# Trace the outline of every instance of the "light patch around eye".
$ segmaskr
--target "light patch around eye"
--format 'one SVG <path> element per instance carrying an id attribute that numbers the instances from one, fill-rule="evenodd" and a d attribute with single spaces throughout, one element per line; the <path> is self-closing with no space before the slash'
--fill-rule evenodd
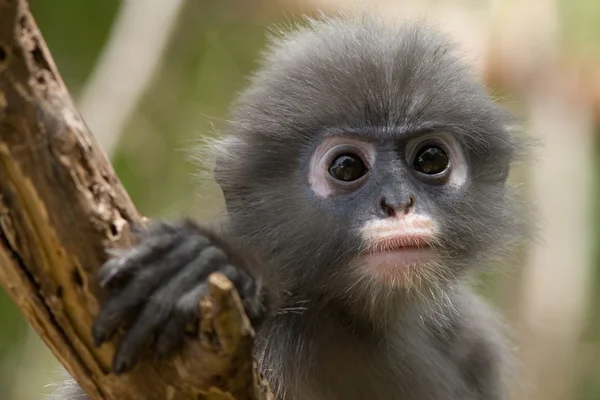
<path id="1" fill-rule="evenodd" d="M 447 185 L 457 189 L 461 187 L 467 182 L 468 176 L 468 167 L 464 152 L 461 146 L 455 138 L 451 134 L 443 132 L 439 133 L 437 132 L 434 134 L 427 135 L 411 142 L 407 147 L 407 156 L 410 160 L 418 148 L 425 142 L 433 144 L 437 143 L 443 143 L 443 147 L 450 159 L 450 174 L 448 178 Z"/>
<path id="2" fill-rule="evenodd" d="M 309 184 L 314 193 L 323 198 L 327 198 L 340 189 L 334 185 L 328 171 L 330 163 L 338 156 L 346 152 L 354 153 L 360 156 L 363 160 L 368 168 L 374 163 L 375 156 L 375 152 L 372 144 L 350 137 L 339 135 L 327 137 L 318 145 L 313 154 L 310 161 L 308 175 Z"/>
<path id="3" fill-rule="evenodd" d="M 458 188 L 462 187 L 467 180 L 467 176 L 468 172 L 467 163 L 464 154 L 460 145 L 453 139 L 452 139 L 449 144 L 451 163 L 452 169 L 448 184 L 453 187 Z"/>

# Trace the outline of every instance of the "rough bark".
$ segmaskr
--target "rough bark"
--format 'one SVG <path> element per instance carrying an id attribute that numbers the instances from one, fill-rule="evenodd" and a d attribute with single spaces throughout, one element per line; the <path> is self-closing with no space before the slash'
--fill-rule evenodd
<path id="1" fill-rule="evenodd" d="M 93 400 L 160 399 L 263 399 L 272 397 L 255 372 L 251 356 L 253 333 L 231 283 L 218 274 L 211 277 L 211 296 L 199 304 L 207 318 L 202 323 L 198 340 L 190 344 L 180 356 L 163 363 L 143 362 L 131 373 L 118 377 L 109 372 L 115 346 L 109 343 L 98 349 L 92 345 L 91 326 L 102 296 L 95 273 L 105 260 L 107 248 L 131 245 L 130 225 L 144 223 L 115 174 L 109 162 L 82 120 L 59 74 L 25 0 L 0 0 L 0 282 L 44 341 Z"/>

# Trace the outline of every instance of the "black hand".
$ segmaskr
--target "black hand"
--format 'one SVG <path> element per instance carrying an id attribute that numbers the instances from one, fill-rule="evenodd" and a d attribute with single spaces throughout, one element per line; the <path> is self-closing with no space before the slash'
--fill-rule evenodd
<path id="1" fill-rule="evenodd" d="M 199 317 L 199 299 L 206 294 L 207 288 L 206 280 L 212 272 L 221 272 L 232 281 L 239 293 L 250 319 L 256 324 L 265 315 L 256 281 L 245 264 L 244 257 L 234 251 L 221 237 L 189 221 L 177 223 L 156 223 L 139 237 L 139 244 L 130 250 L 114 252 L 115 256 L 100 269 L 100 281 L 109 291 L 108 298 L 102 306 L 93 326 L 93 338 L 97 346 L 112 338 L 120 327 L 126 332 L 114 358 L 113 368 L 116 374 L 126 372 L 136 364 L 144 351 L 149 350 L 159 357 L 167 357 L 182 347 L 185 337 L 187 325 L 196 325 Z"/>

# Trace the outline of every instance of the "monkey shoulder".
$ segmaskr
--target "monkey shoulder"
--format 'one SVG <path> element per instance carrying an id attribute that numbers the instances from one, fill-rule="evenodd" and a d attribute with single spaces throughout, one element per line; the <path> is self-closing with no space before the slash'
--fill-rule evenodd
<path id="1" fill-rule="evenodd" d="M 455 306 L 457 310 L 457 318 L 441 332 L 437 332 L 437 336 L 440 341 L 461 373 L 466 384 L 475 395 L 477 399 L 489 399 L 494 400 L 507 398 L 506 387 L 513 374 L 512 356 L 510 347 L 507 339 L 510 333 L 508 328 L 503 322 L 499 313 L 485 300 L 470 290 L 466 289 L 455 299 Z"/>

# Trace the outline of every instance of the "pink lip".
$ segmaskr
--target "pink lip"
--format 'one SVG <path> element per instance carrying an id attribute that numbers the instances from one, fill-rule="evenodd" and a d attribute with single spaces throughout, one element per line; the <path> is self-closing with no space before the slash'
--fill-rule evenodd
<path id="1" fill-rule="evenodd" d="M 431 241 L 429 237 L 424 235 L 397 235 L 371 244 L 363 253 L 363 259 L 372 265 L 412 265 L 417 264 L 427 258 L 431 253 Z"/>
<path id="2" fill-rule="evenodd" d="M 397 235 L 382 239 L 372 244 L 366 249 L 365 253 L 369 254 L 374 253 L 392 252 L 415 251 L 430 249 L 431 243 L 430 236 L 413 234 L 414 235 Z"/>

